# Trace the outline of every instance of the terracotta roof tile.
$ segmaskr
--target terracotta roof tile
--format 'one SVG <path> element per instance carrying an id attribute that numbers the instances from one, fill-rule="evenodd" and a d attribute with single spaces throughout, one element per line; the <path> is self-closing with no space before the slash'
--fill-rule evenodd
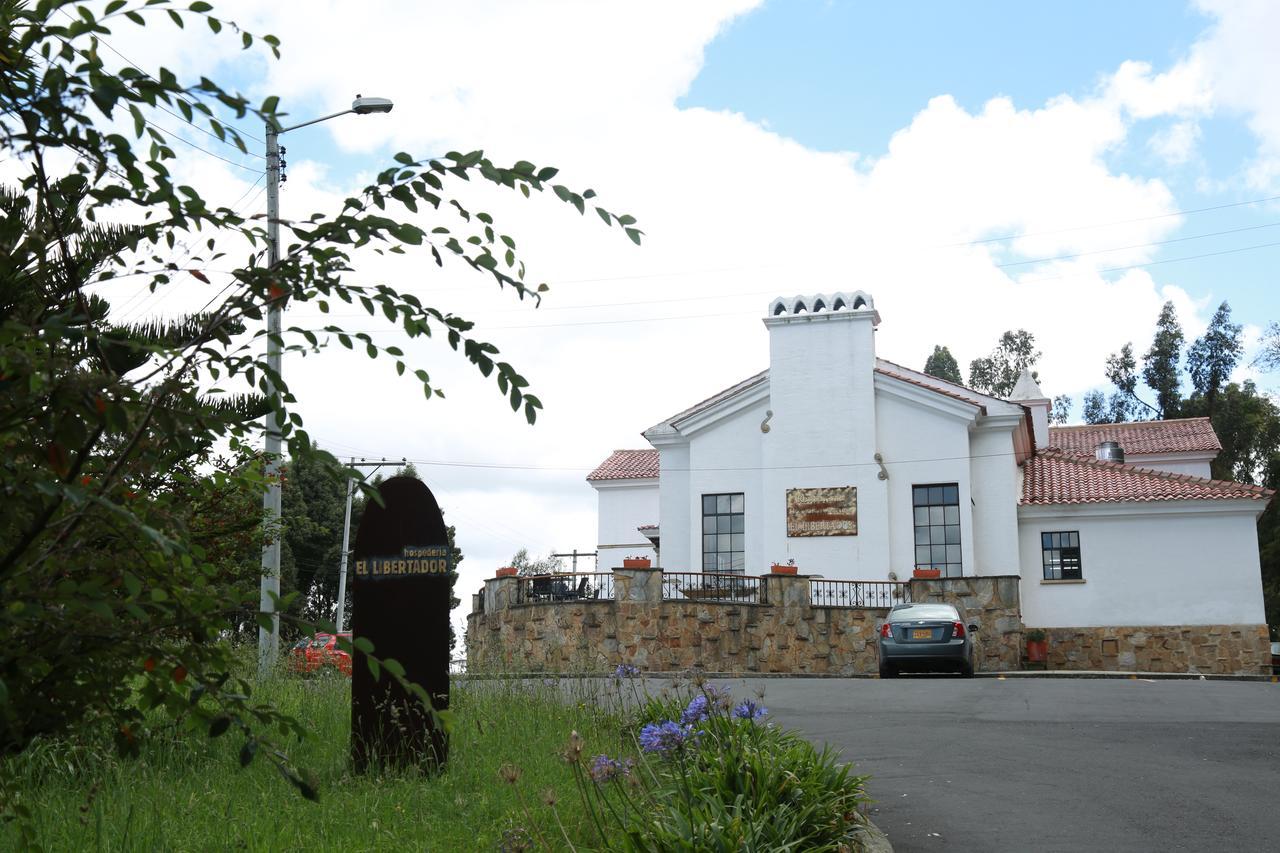
<path id="1" fill-rule="evenodd" d="M 616 450 L 587 476 L 588 481 L 599 480 L 638 479 L 657 478 L 659 474 L 659 451 L 655 449 L 645 449 L 631 450 Z"/>
<path id="2" fill-rule="evenodd" d="M 1184 474 L 1175 474 L 1066 454 L 1058 451 L 1040 452 L 1024 465 L 1023 493 L 1020 503 L 1024 505 L 1068 504 L 1189 500 L 1269 499 L 1275 493 L 1262 487 L 1226 481 L 1204 479 Z"/>
<path id="3" fill-rule="evenodd" d="M 1208 418 L 1191 418 L 1186 419 L 1061 427 L 1049 427 L 1049 446 L 1068 453 L 1093 457 L 1097 445 L 1105 441 L 1116 441 L 1127 454 L 1154 454 L 1180 452 L 1215 452 L 1221 450 L 1221 445 Z"/>

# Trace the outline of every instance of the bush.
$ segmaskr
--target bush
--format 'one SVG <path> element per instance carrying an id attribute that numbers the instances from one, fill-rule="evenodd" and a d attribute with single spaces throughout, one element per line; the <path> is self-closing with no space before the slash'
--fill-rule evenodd
<path id="1" fill-rule="evenodd" d="M 735 703 L 728 692 L 704 683 L 687 697 L 667 700 L 650 698 L 640 705 L 630 731 L 638 748 L 636 759 L 601 755 L 582 764 L 581 790 L 596 823 L 602 846 L 625 850 L 846 850 L 855 848 L 866 823 L 860 809 L 869 801 L 864 792 L 865 776 L 857 776 L 828 748 L 818 749 L 798 735 L 763 720 L 768 710 L 750 700 Z"/>

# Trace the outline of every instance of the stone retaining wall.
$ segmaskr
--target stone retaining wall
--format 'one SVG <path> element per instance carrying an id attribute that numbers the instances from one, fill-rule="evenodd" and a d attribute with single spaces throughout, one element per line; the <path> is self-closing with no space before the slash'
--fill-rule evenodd
<path id="1" fill-rule="evenodd" d="M 1219 674 L 1270 674 L 1270 648 L 1267 627 L 1263 625 L 1209 625 L 1195 626 L 1044 628 L 1048 645 L 1047 669 Z"/>
<path id="2" fill-rule="evenodd" d="M 662 600 L 661 570 L 614 570 L 615 599 L 515 604 L 515 578 L 487 580 L 482 612 L 477 599 L 468 618 L 466 645 L 472 671 L 607 671 L 625 662 L 646 671 L 706 670 L 773 673 L 868 674 L 878 671 L 876 631 L 888 612 L 885 608 L 811 606 L 808 577 L 772 575 L 761 578 L 767 604 Z M 1017 577 L 991 577 L 911 582 L 912 599 L 959 603 L 969 621 L 980 624 L 975 659 L 977 669 L 989 671 L 1017 668 L 1022 626 L 1017 612 Z"/>

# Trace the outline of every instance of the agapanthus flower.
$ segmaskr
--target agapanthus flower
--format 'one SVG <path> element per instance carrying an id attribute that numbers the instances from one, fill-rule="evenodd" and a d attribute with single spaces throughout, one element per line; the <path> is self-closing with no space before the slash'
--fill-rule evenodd
<path id="1" fill-rule="evenodd" d="M 705 720 L 708 715 L 708 700 L 705 695 L 699 694 L 691 700 L 681 716 L 680 722 L 687 725 Z"/>
<path id="2" fill-rule="evenodd" d="M 764 716 L 768 713 L 768 709 L 750 700 L 745 700 L 734 708 L 732 713 L 735 718 L 754 721 Z"/>
<path id="3" fill-rule="evenodd" d="M 639 735 L 639 741 L 642 748 L 647 752 L 656 752 L 664 755 L 679 749 L 689 740 L 694 737 L 692 726 L 688 724 L 682 725 L 670 720 L 659 723 L 651 723 L 644 726 Z"/>
<path id="4" fill-rule="evenodd" d="M 616 679 L 631 678 L 636 677 L 639 673 L 638 667 L 628 664 L 619 664 L 612 675 Z"/>
<path id="5" fill-rule="evenodd" d="M 599 754 L 593 761 L 588 771 L 589 775 L 596 784 L 602 785 L 626 775 L 629 771 L 629 764 L 625 764 L 621 761 L 609 758 L 606 754 Z"/>

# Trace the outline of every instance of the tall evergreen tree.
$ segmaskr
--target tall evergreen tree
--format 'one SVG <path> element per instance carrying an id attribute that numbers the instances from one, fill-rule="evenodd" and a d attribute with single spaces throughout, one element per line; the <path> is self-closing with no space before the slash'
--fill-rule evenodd
<path id="1" fill-rule="evenodd" d="M 1203 401 L 1206 416 L 1213 417 L 1220 392 L 1243 354 L 1242 325 L 1231 323 L 1231 310 L 1229 304 L 1224 300 L 1215 312 L 1204 334 L 1188 348 L 1186 369 L 1192 380 L 1195 395 Z"/>
<path id="2" fill-rule="evenodd" d="M 1005 331 L 991 355 L 973 360 L 970 365 L 969 385 L 974 389 L 1002 398 L 1012 392 L 1023 369 L 1034 368 L 1042 353 L 1035 349 L 1033 334 L 1023 329 Z M 1038 373 L 1033 370 L 1032 375 L 1038 380 Z"/>
<path id="3" fill-rule="evenodd" d="M 963 381 L 957 361 L 946 346 L 935 345 L 934 351 L 928 358 L 924 366 L 924 373 L 957 384 L 962 384 Z"/>
<path id="4" fill-rule="evenodd" d="M 1179 364 L 1184 343 L 1184 334 L 1178 321 L 1172 300 L 1164 304 L 1157 320 L 1156 329 L 1151 346 L 1145 354 L 1142 375 L 1144 382 L 1155 393 L 1156 405 L 1159 419 L 1176 418 L 1181 400 Z"/>

